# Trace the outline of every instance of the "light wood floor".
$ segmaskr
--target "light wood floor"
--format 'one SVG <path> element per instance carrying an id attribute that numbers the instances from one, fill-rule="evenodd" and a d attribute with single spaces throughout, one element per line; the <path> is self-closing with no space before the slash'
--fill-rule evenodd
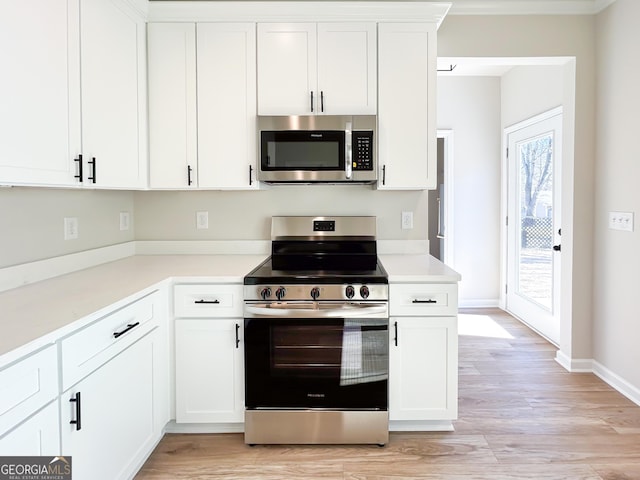
<path id="1" fill-rule="evenodd" d="M 460 314 L 460 371 L 459 420 L 455 422 L 455 433 L 392 433 L 388 446 L 245 446 L 241 434 L 205 435 L 166 435 L 137 476 L 136 480 L 183 479 L 245 479 L 408 480 L 412 479 L 535 480 L 613 480 L 640 479 L 640 408 L 591 374 L 569 374 L 554 361 L 555 348 L 508 315 L 498 310 L 466 310 Z M 478 325 L 492 336 L 485 337 L 472 334 Z"/>

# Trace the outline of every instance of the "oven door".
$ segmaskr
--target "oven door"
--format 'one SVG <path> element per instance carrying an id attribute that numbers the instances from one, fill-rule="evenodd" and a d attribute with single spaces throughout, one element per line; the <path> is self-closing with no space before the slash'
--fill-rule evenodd
<path id="1" fill-rule="evenodd" d="M 327 318 L 312 318 L 303 314 L 298 317 L 292 316 L 280 317 L 268 315 L 245 319 L 245 400 L 247 409 L 321 409 L 388 410 L 388 318 L 342 318 L 335 316 Z"/>

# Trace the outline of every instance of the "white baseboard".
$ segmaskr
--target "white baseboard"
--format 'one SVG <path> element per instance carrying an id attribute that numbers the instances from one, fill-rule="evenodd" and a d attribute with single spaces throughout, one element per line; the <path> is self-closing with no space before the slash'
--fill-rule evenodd
<path id="1" fill-rule="evenodd" d="M 610 370 L 598 362 L 592 359 L 572 359 L 562 352 L 558 351 L 555 359 L 563 368 L 572 373 L 593 373 L 610 386 L 633 402 L 640 406 L 640 388 L 636 387 L 626 380 Z"/>
<path id="2" fill-rule="evenodd" d="M 634 403 L 640 406 L 640 389 L 636 387 L 629 382 L 613 372 L 595 360 L 592 361 L 593 367 L 593 373 Z"/>
<path id="3" fill-rule="evenodd" d="M 593 360 L 589 359 L 573 359 L 568 356 L 561 351 L 557 351 L 555 361 L 568 371 L 572 373 L 593 373 Z"/>
<path id="4" fill-rule="evenodd" d="M 135 254 L 135 242 L 128 242 L 114 245 L 61 256 L 0 269 L 0 292 L 51 278 L 127 257 Z"/>
<path id="5" fill-rule="evenodd" d="M 499 299 L 469 299 L 459 298 L 459 308 L 495 308 L 499 307 Z"/>

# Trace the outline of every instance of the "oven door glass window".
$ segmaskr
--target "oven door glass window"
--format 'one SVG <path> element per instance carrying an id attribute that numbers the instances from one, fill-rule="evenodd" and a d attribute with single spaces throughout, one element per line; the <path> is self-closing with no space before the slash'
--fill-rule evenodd
<path id="1" fill-rule="evenodd" d="M 246 408 L 320 408 L 387 409 L 388 352 L 388 319 L 264 319 L 245 319 L 245 346 Z"/>

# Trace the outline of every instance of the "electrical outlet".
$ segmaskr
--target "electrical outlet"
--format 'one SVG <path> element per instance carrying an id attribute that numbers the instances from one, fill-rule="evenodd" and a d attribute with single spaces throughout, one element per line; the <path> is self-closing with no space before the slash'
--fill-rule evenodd
<path id="1" fill-rule="evenodd" d="M 120 212 L 119 217 L 119 223 L 120 231 L 125 231 L 129 230 L 130 226 L 130 216 L 129 212 Z"/>
<path id="2" fill-rule="evenodd" d="M 403 229 L 413 229 L 413 212 L 402 212 L 401 222 L 402 228 Z"/>
<path id="3" fill-rule="evenodd" d="M 619 230 L 633 232 L 634 228 L 634 212 L 617 212 L 613 211 L 609 213 L 609 228 L 615 230 Z"/>
<path id="4" fill-rule="evenodd" d="M 64 217 L 64 240 L 70 240 L 77 239 L 79 234 L 78 231 L 78 221 L 77 217 Z"/>
<path id="5" fill-rule="evenodd" d="M 196 212 L 196 225 L 197 229 L 207 229 L 209 228 L 208 221 L 208 212 L 206 211 L 199 211 L 201 212 Z"/>

